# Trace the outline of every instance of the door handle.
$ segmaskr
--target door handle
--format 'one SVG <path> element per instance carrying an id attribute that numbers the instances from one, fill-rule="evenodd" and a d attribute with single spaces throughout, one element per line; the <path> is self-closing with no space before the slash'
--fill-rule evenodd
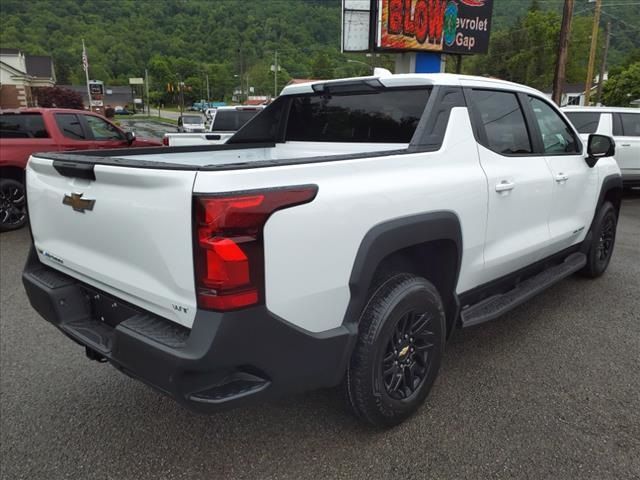
<path id="1" fill-rule="evenodd" d="M 495 189 L 496 192 L 507 192 L 513 190 L 515 187 L 515 183 L 507 181 L 508 180 L 503 180 L 498 184 L 496 184 Z"/>
<path id="2" fill-rule="evenodd" d="M 562 183 L 566 182 L 569 178 L 568 176 L 562 173 L 560 173 L 555 176 L 555 181 L 558 183 Z"/>

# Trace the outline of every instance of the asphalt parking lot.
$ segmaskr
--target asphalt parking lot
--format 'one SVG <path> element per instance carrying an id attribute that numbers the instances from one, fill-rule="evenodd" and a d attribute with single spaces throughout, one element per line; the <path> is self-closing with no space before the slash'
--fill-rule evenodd
<path id="1" fill-rule="evenodd" d="M 594 282 L 573 276 L 502 319 L 456 333 L 445 354 L 443 368 L 427 403 L 413 419 L 392 430 L 378 433 L 358 424 L 344 409 L 337 390 L 322 391 L 208 417 L 188 413 L 172 401 L 109 367 L 86 359 L 83 350 L 37 316 L 28 303 L 19 278 L 30 240 L 27 230 L 0 234 L 1 309 L 0 314 L 0 429 L 1 478 L 10 479 L 59 479 L 334 478 L 415 478 L 640 479 L 640 197 L 624 199 L 614 257 L 606 275 Z"/>

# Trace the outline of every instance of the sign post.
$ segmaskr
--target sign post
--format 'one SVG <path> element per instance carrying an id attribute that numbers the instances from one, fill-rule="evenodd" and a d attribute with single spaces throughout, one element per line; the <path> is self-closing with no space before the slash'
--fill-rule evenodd
<path id="1" fill-rule="evenodd" d="M 137 103 L 141 103 L 142 102 L 137 102 L 137 94 L 135 86 L 138 85 L 144 85 L 144 79 L 141 77 L 132 77 L 134 78 L 129 78 L 129 82 L 131 89 L 132 100 L 132 104 L 133 112 L 136 113 L 136 111 Z"/>

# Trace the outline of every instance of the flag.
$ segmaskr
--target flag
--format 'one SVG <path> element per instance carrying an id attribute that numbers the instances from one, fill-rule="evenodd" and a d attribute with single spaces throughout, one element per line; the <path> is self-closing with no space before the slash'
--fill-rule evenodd
<path id="1" fill-rule="evenodd" d="M 83 41 L 82 59 L 83 69 L 86 72 L 88 72 L 88 60 L 85 46 Z"/>

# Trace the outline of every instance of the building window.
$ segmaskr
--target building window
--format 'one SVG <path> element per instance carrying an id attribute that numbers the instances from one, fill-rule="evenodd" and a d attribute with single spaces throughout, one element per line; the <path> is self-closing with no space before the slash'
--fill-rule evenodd
<path id="1" fill-rule="evenodd" d="M 581 95 L 568 95 L 567 105 L 571 105 L 578 106 L 582 103 L 580 103 Z"/>

